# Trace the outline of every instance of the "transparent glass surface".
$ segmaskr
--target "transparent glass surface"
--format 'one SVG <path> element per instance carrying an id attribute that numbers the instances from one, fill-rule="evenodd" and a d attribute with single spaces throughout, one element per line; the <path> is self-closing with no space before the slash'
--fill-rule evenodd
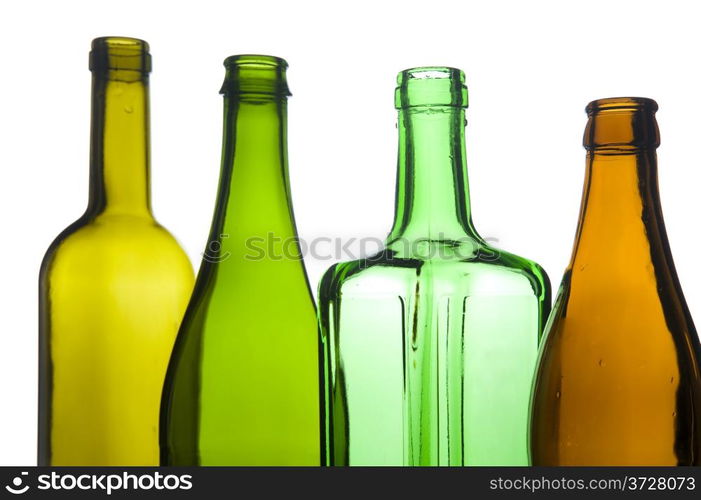
<path id="1" fill-rule="evenodd" d="M 536 465 L 620 466 L 627 465 L 701 465 L 701 386 L 698 339 L 677 278 L 663 222 L 657 182 L 656 149 L 660 140 L 654 113 L 658 104 L 647 98 L 617 98 L 594 101 L 587 109 L 589 116 L 584 143 L 588 151 L 583 200 L 573 255 L 566 271 L 546 331 L 534 389 L 531 440 L 532 462 Z"/>
<path id="2" fill-rule="evenodd" d="M 210 235 L 193 294 L 177 339 L 163 394 L 161 437 L 162 464 L 174 465 L 318 465 L 320 459 L 318 347 L 315 310 L 299 248 L 290 200 L 286 143 L 286 109 L 288 92 L 285 77 L 286 62 L 270 56 L 235 56 L 226 60 L 227 74 L 224 86 L 224 145 L 219 191 Z"/>
<path id="3" fill-rule="evenodd" d="M 90 201 L 86 213 L 58 236 L 48 250 L 41 267 L 39 302 L 39 416 L 38 465 L 117 466 L 159 464 L 158 427 L 160 397 L 170 352 L 192 288 L 194 278 L 190 261 L 172 236 L 152 218 L 149 199 L 148 74 L 150 59 L 146 42 L 126 38 L 103 38 L 94 40 L 90 64 L 93 71 Z"/>
<path id="4" fill-rule="evenodd" d="M 399 161 L 395 223 L 383 251 L 366 259 L 338 264 L 328 269 L 321 282 L 319 320 L 323 346 L 324 398 L 323 414 L 325 463 L 335 465 L 524 465 L 528 463 L 527 436 L 528 403 L 540 332 L 550 301 L 548 280 L 542 269 L 535 263 L 489 246 L 476 232 L 471 221 L 467 181 L 464 134 L 467 93 L 462 72 L 451 68 L 416 68 L 399 73 L 396 105 L 399 110 Z"/>

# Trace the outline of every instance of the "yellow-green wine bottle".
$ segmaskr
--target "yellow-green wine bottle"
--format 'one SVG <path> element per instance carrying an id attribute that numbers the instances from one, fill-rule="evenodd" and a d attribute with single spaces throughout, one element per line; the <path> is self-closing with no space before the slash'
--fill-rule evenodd
<path id="1" fill-rule="evenodd" d="M 89 204 L 85 213 L 57 237 L 46 253 L 40 272 L 39 317 L 39 402 L 38 465 L 157 465 L 159 461 L 158 434 L 159 402 L 169 356 L 194 281 L 190 261 L 173 237 L 153 219 L 149 193 L 148 82 L 150 59 L 147 42 L 128 38 L 99 38 L 93 41 L 90 64 L 93 77 Z"/>

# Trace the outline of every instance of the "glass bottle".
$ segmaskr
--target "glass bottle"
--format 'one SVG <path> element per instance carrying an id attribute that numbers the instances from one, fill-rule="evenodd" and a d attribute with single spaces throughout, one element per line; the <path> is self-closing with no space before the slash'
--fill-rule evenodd
<path id="1" fill-rule="evenodd" d="M 410 69 L 399 73 L 395 103 L 398 110 L 399 154 L 395 223 L 382 251 L 372 257 L 333 265 L 320 281 L 320 328 L 324 351 L 325 403 L 323 408 L 324 456 L 326 463 L 334 465 L 520 465 L 527 464 L 527 419 L 531 382 L 542 325 L 549 308 L 549 285 L 546 275 L 537 264 L 489 246 L 476 232 L 471 221 L 467 178 L 464 131 L 467 94 L 462 71 L 441 66 Z"/>
<path id="2" fill-rule="evenodd" d="M 163 395 L 161 437 L 162 463 L 170 465 L 319 465 L 319 382 L 315 308 L 302 261 L 292 210 L 287 165 L 286 130 L 287 104 L 286 61 L 272 56 L 244 55 L 230 57 L 225 61 L 223 154 L 219 190 L 210 235 L 191 300 L 176 341 Z"/>
<path id="3" fill-rule="evenodd" d="M 646 98 L 613 98 L 594 101 L 587 106 L 588 121 L 583 140 L 587 153 L 587 167 L 580 217 L 571 261 L 566 271 L 545 334 L 534 387 L 531 432 L 532 463 L 538 465 L 622 466 L 627 465 L 701 465 L 701 386 L 698 339 L 678 281 L 664 227 L 658 191 L 656 150 L 660 141 L 655 115 L 657 103 Z"/>
<path id="4" fill-rule="evenodd" d="M 159 464 L 158 425 L 160 396 L 170 353 L 194 280 L 190 261 L 173 237 L 155 221 L 150 209 L 148 82 L 151 60 L 147 43 L 138 39 L 110 37 L 94 39 L 90 56 L 92 76 L 92 109 L 89 204 L 85 213 L 54 240 L 43 259 L 40 275 L 39 312 L 39 392 L 38 465 L 122 466 Z"/>

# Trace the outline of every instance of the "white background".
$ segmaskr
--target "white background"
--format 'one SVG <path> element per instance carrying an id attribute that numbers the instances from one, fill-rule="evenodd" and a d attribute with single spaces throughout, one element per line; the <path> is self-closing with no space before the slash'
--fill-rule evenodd
<path id="1" fill-rule="evenodd" d="M 152 200 L 157 219 L 177 236 L 197 267 L 206 242 L 219 174 L 222 98 L 217 94 L 223 77 L 222 59 L 231 54 L 259 53 L 283 56 L 290 63 L 289 150 L 294 205 L 300 235 L 307 240 L 317 236 L 385 236 L 392 222 L 396 168 L 396 137 L 393 93 L 397 71 L 418 65 L 451 65 L 465 70 L 470 94 L 467 146 L 474 221 L 483 236 L 499 239 L 498 246 L 542 263 L 556 288 L 570 255 L 578 215 L 584 168 L 584 151 L 581 146 L 587 101 L 628 94 L 656 98 L 663 145 L 659 150 L 661 195 L 671 247 L 692 314 L 701 322 L 701 274 L 698 267 L 701 167 L 698 146 L 701 141 L 701 31 L 694 3 L 667 1 L 508 2 L 427 0 L 330 2 L 274 1 L 40 1 L 3 2 L 0 8 L 0 267 L 0 464 L 35 464 L 36 436 L 37 275 L 41 259 L 52 238 L 83 212 L 87 200 L 90 82 L 87 57 L 92 37 L 111 35 L 140 37 L 150 42 L 154 65 L 152 76 Z M 331 261 L 307 261 L 312 286 Z"/>

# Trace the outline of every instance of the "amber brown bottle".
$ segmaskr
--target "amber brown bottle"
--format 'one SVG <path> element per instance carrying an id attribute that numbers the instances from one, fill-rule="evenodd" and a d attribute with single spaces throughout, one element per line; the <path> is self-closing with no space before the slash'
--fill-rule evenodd
<path id="1" fill-rule="evenodd" d="M 675 270 L 665 230 L 658 193 L 656 149 L 660 141 L 655 115 L 658 106 L 653 100 L 641 98 L 616 98 L 594 101 L 587 106 L 588 120 L 583 143 L 587 151 L 587 168 L 579 224 L 572 257 L 546 329 L 535 380 L 531 420 L 531 461 L 535 465 L 701 465 L 701 378 L 699 374 L 699 342 Z"/>

